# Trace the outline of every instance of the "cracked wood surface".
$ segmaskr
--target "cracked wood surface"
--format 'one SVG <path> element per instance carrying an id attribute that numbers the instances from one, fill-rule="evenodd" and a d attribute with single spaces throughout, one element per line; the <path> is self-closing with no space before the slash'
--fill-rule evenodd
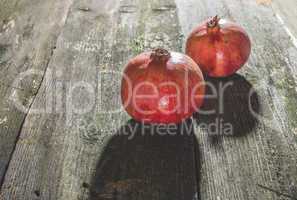
<path id="1" fill-rule="evenodd" d="M 147 136 L 136 135 L 131 141 L 129 137 L 129 127 L 141 132 L 140 124 L 130 121 L 124 112 L 112 114 L 100 114 L 101 110 L 120 108 L 119 94 L 120 74 L 103 73 L 104 70 L 121 71 L 126 61 L 134 55 L 152 47 L 163 46 L 173 50 L 181 50 L 180 34 L 175 3 L 171 0 L 149 2 L 142 0 L 109 1 L 92 1 L 74 0 L 64 27 L 58 39 L 55 50 L 46 72 L 44 80 L 32 106 L 32 110 L 52 105 L 53 111 L 45 114 L 28 114 L 22 129 L 2 187 L 1 194 L 3 199 L 109 199 L 115 196 L 128 199 L 162 199 L 166 198 L 191 199 L 197 194 L 197 184 L 195 175 L 194 134 L 182 135 L 185 130 L 182 126 L 178 128 L 176 136 L 172 137 L 150 136 L 155 127 L 147 127 Z M 72 105 L 84 107 L 92 106 L 88 112 L 80 115 L 71 112 L 66 104 L 60 105 L 61 99 L 50 100 L 57 97 L 65 98 L 67 103 L 71 94 Z M 76 83 L 83 83 L 95 87 L 95 94 L 93 98 L 86 93 L 84 88 L 71 89 Z M 186 123 L 192 128 L 191 121 Z"/>
<path id="2" fill-rule="evenodd" d="M 269 4 L 259 4 L 255 1 L 213 0 L 201 1 L 197 3 L 190 1 L 184 6 L 182 1 L 177 0 L 182 28 L 185 35 L 189 32 L 191 27 L 198 21 L 217 13 L 232 19 L 245 27 L 252 40 L 252 54 L 248 64 L 237 75 L 224 80 L 208 80 L 218 87 L 220 83 L 225 84 L 229 82 L 234 84 L 227 87 L 224 97 L 224 114 L 215 114 L 211 116 L 196 115 L 197 123 L 214 123 L 216 119 L 233 124 L 235 135 L 214 134 L 201 130 L 201 126 L 195 127 L 199 145 L 199 157 L 201 161 L 201 172 L 200 189 L 201 199 L 285 199 L 296 198 L 297 170 L 296 117 L 297 103 L 296 82 L 297 50 L 292 39 L 289 35 Z M 256 90 L 251 99 L 253 110 L 259 114 L 259 118 L 254 118 L 249 111 L 247 99 L 251 88 Z M 219 106 L 217 100 L 205 102 L 204 108 L 209 109 Z M 293 1 L 289 4 L 281 3 L 283 7 L 293 5 Z M 191 7 L 190 11 L 185 7 Z"/>
<path id="3" fill-rule="evenodd" d="M 0 74 L 1 78 L 0 83 L 0 172 L 0 186 L 1 184 L 23 123 L 29 108 L 37 92 L 42 80 L 44 72 L 50 59 L 59 31 L 63 26 L 69 5 L 69 1 L 60 2 L 53 0 L 46 1 L 8 0 L 0 0 Z M 34 71 L 31 75 L 26 76 L 22 81 L 21 77 L 29 70 Z M 17 110 L 16 105 L 21 108 Z"/>
<path id="4" fill-rule="evenodd" d="M 247 199 L 294 199 L 297 195 L 297 118 L 296 114 L 297 48 L 294 38 L 296 31 L 292 12 L 297 6 L 294 1 L 268 1 L 264 3 L 254 0 L 186 0 L 154 0 L 150 1 L 140 0 L 69 0 L 61 2 L 53 0 L 30 2 L 26 0 L 15 1 L 1 0 L 0 5 L 0 64 L 1 68 L 0 101 L 0 178 L 3 182 L 0 193 L 0 200 L 67 199 L 203 199 L 228 200 Z M 128 59 L 145 50 L 159 46 L 181 52 L 185 37 L 196 24 L 208 17 L 217 14 L 229 18 L 244 26 L 251 37 L 253 48 L 249 62 L 238 74 L 222 80 L 206 79 L 217 87 L 221 84 L 234 83 L 227 87 L 224 99 L 224 113 L 207 116 L 195 114 L 193 118 L 178 126 L 174 136 L 150 135 L 159 127 L 151 126 L 146 127 L 133 121 L 122 111 L 109 114 L 99 114 L 104 111 L 120 109 L 119 88 L 120 73 Z M 215 134 L 203 129 L 203 125 L 215 123 L 217 119 L 233 125 L 234 135 Z M 37 70 L 37 74 L 27 78 L 19 84 L 12 84 L 17 76 L 30 69 Z M 248 95 L 252 88 L 254 92 L 251 97 L 252 109 L 260 116 L 256 119 L 249 111 Z M 216 99 L 205 103 L 203 109 L 219 108 Z M 13 103 L 17 99 L 28 109 L 20 113 Z M 85 108 L 85 112 L 78 114 L 76 108 Z M 146 136 L 139 135 L 144 127 Z M 137 134 L 131 139 L 133 130 Z M 37 109 L 44 112 L 36 114 Z"/>

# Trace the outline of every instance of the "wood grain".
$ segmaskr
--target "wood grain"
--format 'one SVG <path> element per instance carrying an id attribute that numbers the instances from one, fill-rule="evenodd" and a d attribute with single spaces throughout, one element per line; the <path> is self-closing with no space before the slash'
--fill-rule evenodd
<path id="1" fill-rule="evenodd" d="M 44 72 L 51 57 L 53 49 L 55 45 L 57 37 L 64 23 L 70 2 L 67 0 L 62 3 L 54 0 L 44 1 L 34 1 L 22 0 L 18 1 L 12 0 L 2 0 L 0 4 L 0 96 L 0 186 L 2 185 L 2 181 L 17 140 L 22 124 L 40 86 Z M 21 80 L 21 77 L 30 70 L 36 72 L 33 74 L 29 74 Z"/>
<path id="2" fill-rule="evenodd" d="M 199 144 L 202 167 L 200 185 L 201 199 L 292 199 L 296 197 L 297 164 L 296 139 L 296 59 L 297 51 L 289 36 L 273 12 L 272 8 L 268 5 L 259 5 L 254 1 L 221 0 L 217 1 L 188 1 L 185 8 L 182 1 L 177 0 L 181 24 L 184 34 L 188 34 L 190 30 L 196 23 L 216 14 L 232 19 L 245 27 L 251 38 L 253 46 L 252 54 L 249 62 L 239 73 L 241 74 L 222 80 L 208 80 L 217 87 L 221 84 L 234 83 L 225 90 L 223 105 L 225 110 L 223 114 L 218 114 L 218 99 L 206 102 L 204 106 L 205 109 L 216 108 L 216 113 L 210 116 L 196 115 L 198 125 L 196 131 Z M 231 123 L 234 128 L 234 135 L 224 135 L 223 131 L 212 132 L 201 128 L 201 123 L 212 124 L 217 119 L 222 120 L 226 123 Z M 253 118 L 247 107 L 249 89 L 255 90 L 252 104 L 261 118 Z"/>
<path id="3" fill-rule="evenodd" d="M 58 41 L 43 82 L 31 109 L 46 108 L 49 112 L 41 114 L 36 114 L 29 112 L 23 127 L 13 156 L 9 166 L 1 192 L 2 198 L 7 199 L 106 199 L 114 198 L 127 199 L 197 199 L 196 166 L 194 154 L 194 141 L 193 131 L 184 129 L 180 126 L 176 129 L 173 136 L 150 135 L 151 129 L 154 133 L 156 127 L 150 127 L 144 132 L 145 136 L 140 135 L 143 125 L 134 122 L 128 121 L 129 117 L 120 108 L 119 92 L 121 75 L 116 72 L 121 72 L 128 59 L 144 50 L 159 46 L 163 46 L 171 50 L 181 50 L 181 44 L 180 33 L 175 3 L 171 0 L 161 1 L 128 0 L 120 1 L 110 0 L 96 1 L 75 0 Z M 137 130 L 133 139 L 124 134 L 121 127 L 130 127 Z M 76 113 L 73 108 L 90 108 L 87 112 Z M 114 113 L 102 114 L 103 111 L 114 111 Z M 186 123 L 191 129 L 191 121 Z M 163 132 L 167 133 L 167 127 Z M 86 88 L 91 89 L 88 93 Z"/>
<path id="4" fill-rule="evenodd" d="M 293 0 L 273 0 L 271 6 L 279 22 L 283 27 L 287 33 L 291 38 L 291 39 L 295 46 L 297 46 L 297 38 L 296 40 L 297 34 L 297 26 L 296 24 L 297 14 L 296 10 L 297 6 L 297 2 Z"/>
<path id="5" fill-rule="evenodd" d="M 0 4 L 0 83 L 0 179 L 6 173 L 0 193 L 0 200 L 71 199 L 160 199 L 245 200 L 260 199 L 283 200 L 296 199 L 297 181 L 297 94 L 296 90 L 297 72 L 297 50 L 294 38 L 296 34 L 293 9 L 297 7 L 291 0 L 286 4 L 276 0 L 268 4 L 258 4 L 256 0 L 164 0 L 121 0 L 105 0 L 29 1 L 2 0 Z M 252 54 L 248 64 L 237 74 L 225 79 L 205 79 L 218 90 L 222 84 L 226 86 L 222 106 L 215 97 L 202 105 L 205 110 L 214 109 L 218 111 L 210 115 L 195 114 L 193 120 L 189 119 L 172 131 L 169 127 L 161 127 L 161 135 L 155 135 L 160 126 L 144 125 L 131 120 L 121 108 L 119 95 L 121 72 L 128 59 L 143 51 L 160 46 L 176 51 L 181 51 L 186 36 L 197 23 L 215 14 L 232 19 L 245 27 L 251 38 L 253 46 Z M 210 126 L 220 120 L 233 126 L 233 133 L 203 129 L 204 125 Z M 16 85 L 12 84 L 17 76 L 29 69 L 37 69 L 40 73 Z M 24 112 L 18 111 L 11 102 L 17 97 L 26 108 Z M 250 105 L 257 115 L 251 114 Z M 224 112 L 218 112 L 223 105 Z"/>

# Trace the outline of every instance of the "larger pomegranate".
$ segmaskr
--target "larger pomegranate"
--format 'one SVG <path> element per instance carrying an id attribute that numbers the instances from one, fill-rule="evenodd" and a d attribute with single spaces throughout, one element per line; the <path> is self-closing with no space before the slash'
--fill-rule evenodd
<path id="1" fill-rule="evenodd" d="M 190 56 L 199 66 L 204 73 L 210 76 L 215 77 L 223 77 L 228 76 L 234 73 L 243 66 L 248 59 L 251 51 L 251 43 L 249 38 L 245 30 L 236 24 L 225 19 L 220 19 L 217 16 L 204 22 L 193 30 L 187 40 L 186 47 L 186 54 Z"/>
<path id="2" fill-rule="evenodd" d="M 179 123 L 184 119 L 190 117 L 202 104 L 205 88 L 203 76 L 197 64 L 190 58 L 183 54 L 175 52 L 170 52 L 164 49 L 159 48 L 152 51 L 141 54 L 130 60 L 124 70 L 121 88 L 121 96 L 123 105 L 126 110 L 135 120 L 148 123 Z"/>

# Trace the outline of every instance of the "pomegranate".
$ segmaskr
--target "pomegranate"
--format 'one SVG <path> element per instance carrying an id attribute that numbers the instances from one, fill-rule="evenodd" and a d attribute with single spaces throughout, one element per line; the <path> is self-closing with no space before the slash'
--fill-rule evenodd
<path id="1" fill-rule="evenodd" d="M 216 16 L 204 22 L 200 25 L 194 29 L 187 39 L 186 48 L 186 54 L 190 56 L 199 66 L 204 74 L 213 77 L 225 77 L 235 73 L 239 69 L 245 64 L 249 57 L 251 50 L 251 43 L 249 38 L 245 30 L 236 24 L 225 19 L 221 19 Z"/>
<path id="2" fill-rule="evenodd" d="M 170 52 L 164 49 L 159 48 L 148 52 L 142 53 L 129 61 L 124 70 L 121 88 L 121 93 L 122 103 L 128 114 L 132 116 L 135 120 L 147 123 L 161 123 L 165 124 L 172 123 L 179 123 L 184 119 L 190 117 L 201 106 L 205 89 L 204 80 L 202 73 L 196 63 L 189 57 L 183 54 L 175 52 Z"/>

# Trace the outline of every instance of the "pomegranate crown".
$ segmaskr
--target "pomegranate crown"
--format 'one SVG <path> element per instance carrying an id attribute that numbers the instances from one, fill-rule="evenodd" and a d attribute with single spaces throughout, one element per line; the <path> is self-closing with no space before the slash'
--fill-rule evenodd
<path id="1" fill-rule="evenodd" d="M 213 28 L 217 26 L 218 26 L 220 19 L 217 14 L 216 16 L 214 16 L 211 20 L 210 19 L 207 23 L 208 28 Z"/>
<path id="2" fill-rule="evenodd" d="M 170 57 L 170 52 L 167 50 L 163 48 L 156 48 L 154 49 L 153 49 L 151 54 L 150 57 L 153 60 L 159 62 L 163 62 L 164 60 L 164 62 L 168 61 L 168 60 Z"/>

